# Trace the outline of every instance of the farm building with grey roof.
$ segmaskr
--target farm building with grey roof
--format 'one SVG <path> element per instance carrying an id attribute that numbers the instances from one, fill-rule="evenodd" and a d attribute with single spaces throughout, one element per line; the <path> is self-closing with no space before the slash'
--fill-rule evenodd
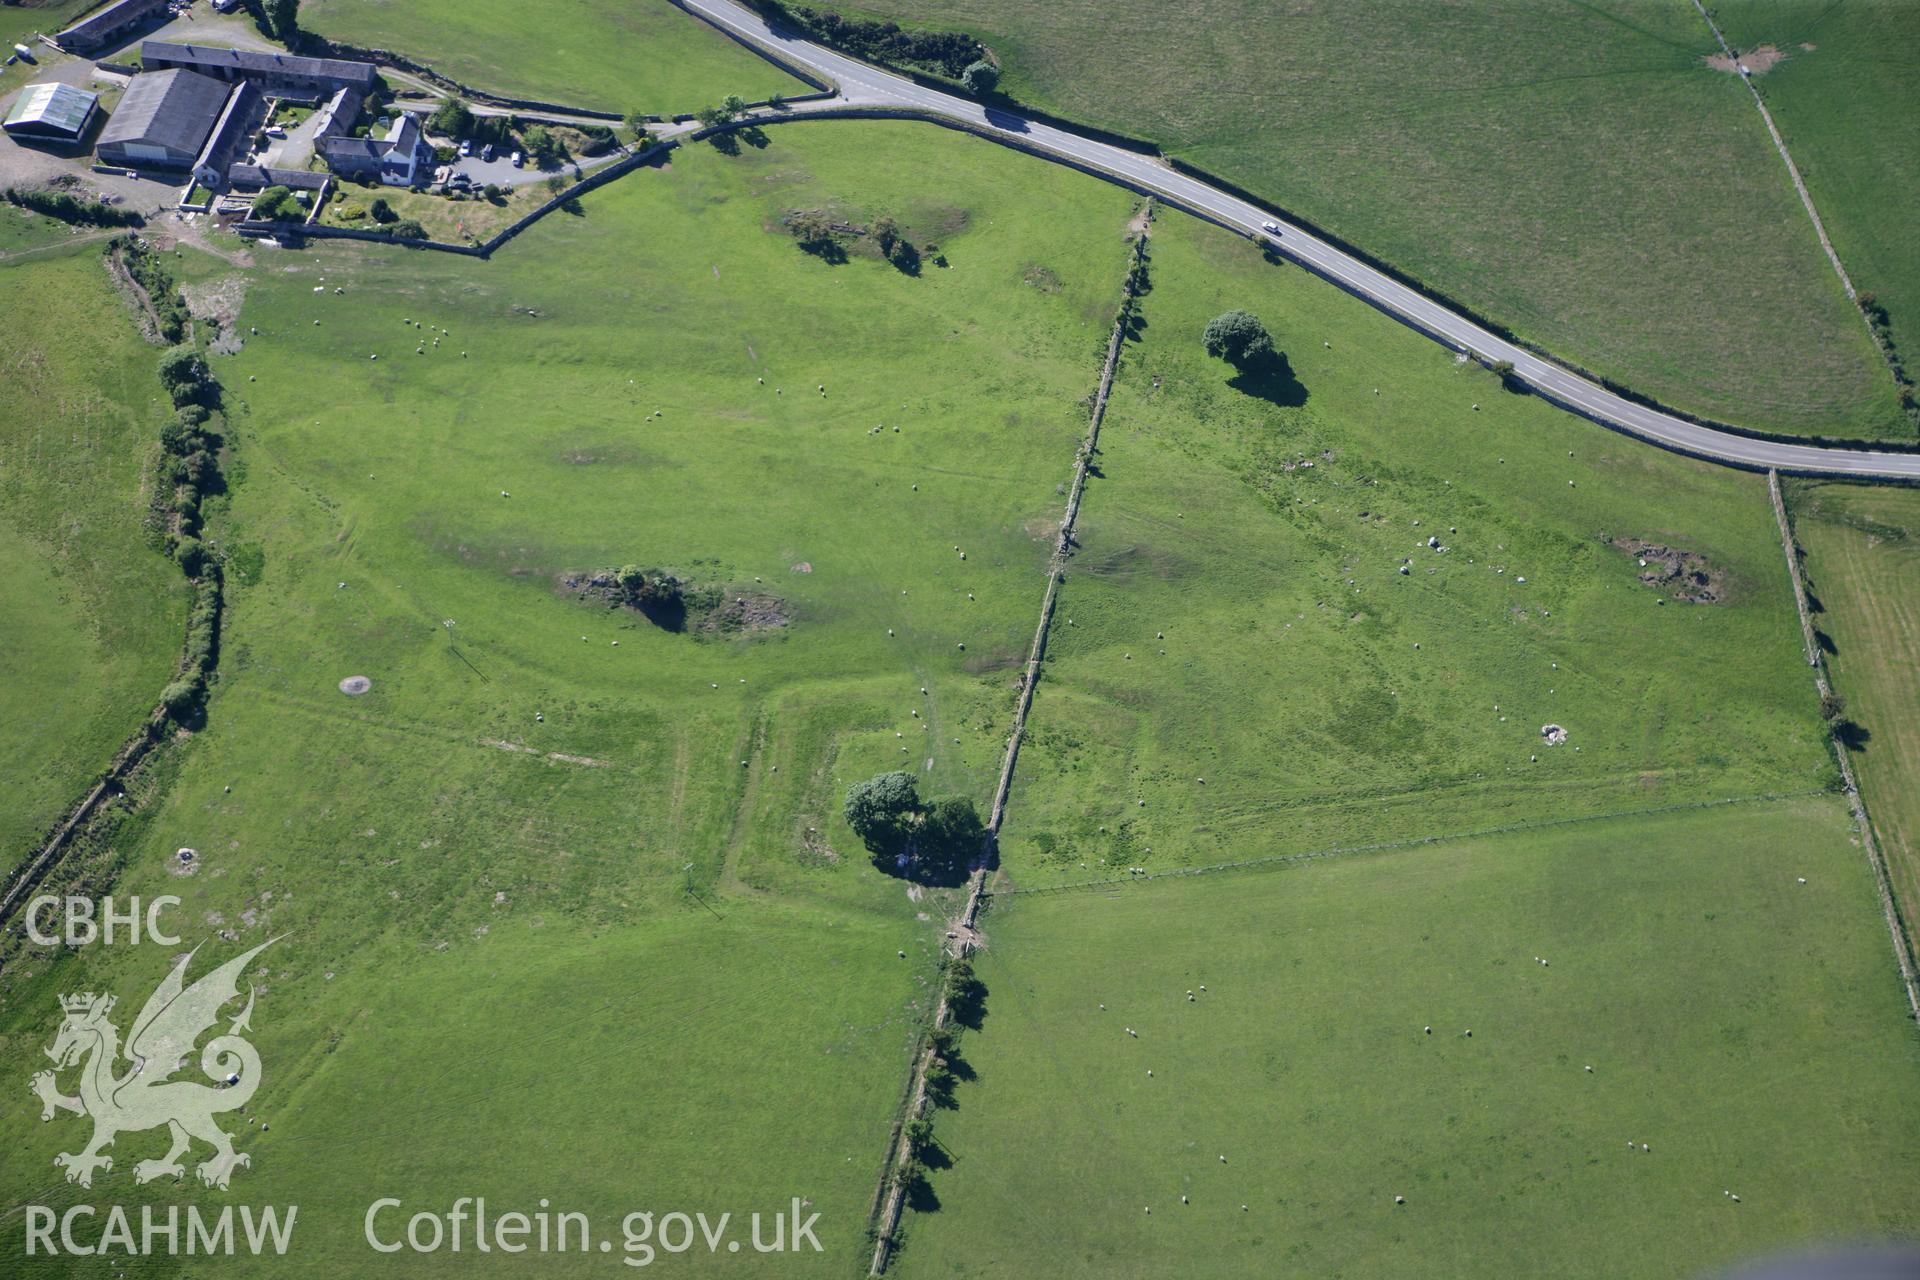
<path id="1" fill-rule="evenodd" d="M 230 88 L 219 81 L 183 69 L 144 73 L 134 77 L 100 137 L 96 150 L 102 162 L 131 168 L 154 167 L 188 169 L 199 155 L 227 105 Z"/>
<path id="2" fill-rule="evenodd" d="M 255 81 L 264 92 L 277 95 L 323 98 L 342 88 L 353 88 L 364 96 L 376 86 L 378 70 L 372 63 L 148 40 L 141 45 L 141 63 L 147 70 L 182 69 L 230 82 L 246 79 Z"/>
<path id="3" fill-rule="evenodd" d="M 70 53 L 88 56 L 104 49 L 120 37 L 128 35 L 150 19 L 167 11 L 169 0 L 118 0 L 63 29 L 55 36 L 55 44 Z"/>

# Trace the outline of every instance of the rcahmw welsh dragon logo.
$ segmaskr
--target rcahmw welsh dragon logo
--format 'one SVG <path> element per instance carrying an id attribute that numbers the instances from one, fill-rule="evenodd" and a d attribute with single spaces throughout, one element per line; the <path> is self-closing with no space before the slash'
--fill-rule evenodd
<path id="1" fill-rule="evenodd" d="M 133 1168 L 136 1184 L 184 1173 L 180 1159 L 195 1138 L 214 1147 L 214 1156 L 197 1166 L 197 1176 L 209 1186 L 227 1189 L 233 1168 L 251 1163 L 214 1120 L 218 1114 L 239 1109 L 253 1096 L 262 1078 L 259 1053 L 240 1033 L 249 1029 L 255 994 L 249 986 L 246 1007 L 200 1053 L 200 1069 L 217 1084 L 168 1079 L 187 1062 L 198 1038 L 218 1021 L 220 1008 L 239 996 L 238 981 L 243 970 L 273 939 L 220 966 L 187 988 L 183 978 L 194 952 L 182 957 L 148 999 L 134 1023 L 124 1051 L 129 1066 L 116 1075 L 121 1049 L 118 1029 L 108 1020 L 116 999 L 90 993 L 59 997 L 66 1017 L 48 1053 L 56 1068 L 36 1074 L 31 1086 L 42 1102 L 42 1121 L 51 1120 L 58 1109 L 92 1117 L 95 1125 L 91 1141 L 79 1153 L 61 1153 L 54 1158 L 69 1182 L 90 1187 L 95 1170 L 112 1171 L 112 1158 L 102 1153 L 121 1134 L 167 1125 L 172 1143 L 164 1158 L 139 1161 Z M 60 1094 L 55 1073 L 79 1063 L 78 1097 Z"/>

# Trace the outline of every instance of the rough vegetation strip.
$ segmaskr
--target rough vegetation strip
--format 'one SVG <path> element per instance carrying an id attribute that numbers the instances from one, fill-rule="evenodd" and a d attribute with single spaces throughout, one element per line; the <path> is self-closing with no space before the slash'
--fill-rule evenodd
<path id="1" fill-rule="evenodd" d="M 97 781 L 61 818 L 39 850 L 14 870 L 0 898 L 0 921 L 5 921 L 85 831 L 108 799 L 123 792 L 127 781 L 157 745 L 164 743 L 170 723 L 187 724 L 202 713 L 207 684 L 217 662 L 220 630 L 224 615 L 224 575 L 219 559 L 198 539 L 200 490 L 224 488 L 217 457 L 208 452 L 204 470 L 189 482 L 163 471 L 155 482 L 174 486 L 172 499 L 164 503 L 166 549 L 190 577 L 195 595 L 174 676 L 156 700 L 157 704 L 117 753 Z M 159 325 L 158 309 L 148 288 L 128 268 L 121 251 L 139 249 L 137 241 L 116 239 L 105 252 L 109 272 L 133 293 L 146 320 Z M 192 361 L 193 381 L 166 387 L 176 412 L 205 401 L 219 402 L 219 386 L 196 355 Z M 181 450 L 211 442 L 196 431 L 209 417 L 201 410 L 196 423 L 173 435 Z M 158 330 L 141 325 L 148 342 L 165 342 Z M 184 460 L 168 451 L 160 466 Z M 172 355 L 193 349 L 179 346 L 161 363 L 164 371 Z M 170 276 L 164 278 L 167 297 L 175 297 Z"/>
<path id="2" fill-rule="evenodd" d="M 955 958 L 963 960 L 973 950 L 972 933 L 995 861 L 993 854 L 1036 685 L 1044 659 L 1045 643 L 1073 542 L 1074 526 L 1121 350 L 1129 332 L 1145 278 L 1148 230 L 1143 229 L 1134 241 L 1123 291 L 1090 414 L 1088 433 L 1078 450 L 1073 479 L 1049 570 L 1049 576 L 990 813 L 982 865 L 971 874 Z M 870 1275 L 879 1276 L 886 1270 L 905 1199 L 908 1169 L 916 1154 L 908 1127 L 924 1115 L 928 1101 L 927 1075 L 935 1054 L 930 1039 L 917 1052 L 905 1106 L 895 1124 L 883 1187 Z M 952 1010 L 952 981 L 947 981 L 929 1025 L 935 1031 L 948 1024 Z M 1152 197 L 1148 197 L 1144 218 L 1150 226 Z"/>
<path id="3" fill-rule="evenodd" d="M 1910 942 L 1893 893 L 1889 870 L 1878 844 L 1838 721 L 1828 720 L 1828 745 L 1838 764 L 1851 814 L 1874 874 L 1875 884 L 1912 1017 L 1920 1022 L 1920 980 L 1916 976 Z M 1781 534 L 1783 550 L 1789 571 L 1823 713 L 1834 693 L 1813 634 L 1801 565 L 1801 552 L 1795 540 L 1776 471 L 1769 471 L 1769 492 Z"/>

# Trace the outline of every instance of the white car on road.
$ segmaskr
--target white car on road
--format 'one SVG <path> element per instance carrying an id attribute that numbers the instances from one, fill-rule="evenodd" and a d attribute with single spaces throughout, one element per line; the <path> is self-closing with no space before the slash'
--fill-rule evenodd
<path id="1" fill-rule="evenodd" d="M 1266 221 L 1261 224 L 1261 228 L 1263 232 L 1276 238 L 1280 238 L 1282 234 L 1282 229 L 1280 225 L 1272 221 Z"/>

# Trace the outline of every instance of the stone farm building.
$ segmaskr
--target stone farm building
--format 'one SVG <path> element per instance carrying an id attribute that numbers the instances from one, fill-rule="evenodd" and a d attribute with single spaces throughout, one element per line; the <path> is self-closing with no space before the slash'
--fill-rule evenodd
<path id="1" fill-rule="evenodd" d="M 63 83 L 47 82 L 30 85 L 21 91 L 4 123 L 5 132 L 13 136 L 61 142 L 76 142 L 84 136 L 97 111 L 97 94 Z"/>
<path id="2" fill-rule="evenodd" d="M 99 139 L 96 150 L 101 162 L 122 167 L 191 170 L 197 179 L 217 186 L 264 114 L 264 101 L 250 83 L 231 85 L 184 69 L 149 71 L 134 77 Z"/>
<path id="3" fill-rule="evenodd" d="M 414 116 L 401 112 L 382 137 L 331 136 L 318 141 L 319 150 L 329 167 L 344 177 L 360 179 L 375 179 L 387 185 L 411 186 L 421 179 L 422 170 L 430 171 L 434 152 L 425 140 L 420 123 Z"/>
<path id="4" fill-rule="evenodd" d="M 55 43 L 62 49 L 81 56 L 90 56 L 107 48 L 120 39 L 129 35 L 152 18 L 168 11 L 168 0 L 117 0 L 57 33 Z"/>
<path id="5" fill-rule="evenodd" d="M 228 82 L 249 80 L 267 95 L 322 100 L 346 87 L 364 96 L 374 89 L 379 73 L 372 63 L 335 59 L 307 57 L 277 52 L 262 52 L 148 40 L 141 47 L 141 62 L 147 71 L 174 69 L 189 71 Z"/>

